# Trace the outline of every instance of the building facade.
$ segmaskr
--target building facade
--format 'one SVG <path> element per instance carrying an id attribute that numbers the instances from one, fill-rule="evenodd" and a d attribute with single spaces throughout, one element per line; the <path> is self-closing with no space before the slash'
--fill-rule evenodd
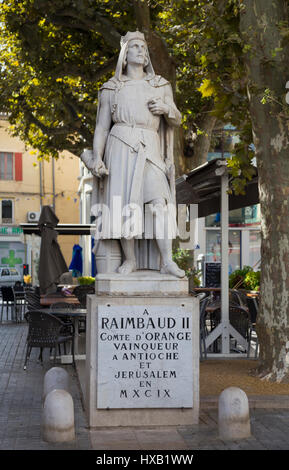
<path id="1" fill-rule="evenodd" d="M 79 158 L 67 152 L 62 153 L 57 160 L 52 159 L 39 161 L 37 157 L 37 152 L 30 149 L 25 149 L 25 145 L 19 138 L 10 136 L 8 120 L 2 115 L 0 122 L 0 266 L 16 267 L 22 275 L 23 264 L 28 264 L 30 273 L 33 278 L 33 282 L 37 284 L 37 265 L 39 257 L 40 237 L 35 235 L 23 235 L 20 223 L 37 223 L 43 206 L 50 204 L 59 219 L 59 223 L 80 223 L 78 190 L 79 180 Z M 79 242 L 79 236 L 59 236 L 58 241 L 67 264 L 71 262 L 73 245 Z"/>

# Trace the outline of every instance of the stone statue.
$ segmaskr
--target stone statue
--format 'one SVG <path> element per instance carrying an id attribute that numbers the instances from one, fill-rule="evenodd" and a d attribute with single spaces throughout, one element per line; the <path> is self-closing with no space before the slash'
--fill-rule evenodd
<path id="1" fill-rule="evenodd" d="M 93 151 L 85 151 L 81 156 L 82 160 L 95 177 L 94 200 L 98 210 L 94 213 L 98 221 L 99 233 L 95 235 L 96 239 L 103 240 L 120 239 L 124 259 L 117 271 L 125 275 L 138 269 L 138 250 L 144 250 L 148 268 L 156 265 L 156 251 L 149 247 L 144 248 L 144 244 L 156 244 L 160 258 L 158 269 L 163 274 L 167 273 L 179 277 L 184 277 L 185 273 L 172 261 L 172 240 L 177 234 L 175 204 L 175 192 L 173 150 L 173 127 L 180 125 L 181 115 L 174 103 L 171 87 L 168 81 L 154 73 L 144 35 L 140 31 L 127 33 L 121 40 L 121 49 L 114 77 L 102 86 L 100 91 L 93 147 Z M 147 236 L 144 227 L 148 219 L 155 228 L 148 229 L 153 235 Z M 155 225 L 163 220 L 163 235 L 157 235 Z M 133 212 L 135 216 L 132 223 L 131 215 Z"/>

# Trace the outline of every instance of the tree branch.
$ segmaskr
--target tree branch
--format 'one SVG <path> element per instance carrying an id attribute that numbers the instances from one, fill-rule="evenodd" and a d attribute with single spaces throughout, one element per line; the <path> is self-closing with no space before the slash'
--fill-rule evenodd
<path id="1" fill-rule="evenodd" d="M 150 30 L 150 9 L 148 4 L 147 1 L 139 0 L 133 0 L 133 3 L 136 19 L 137 28 L 141 31 L 148 34 Z"/>
<path id="2" fill-rule="evenodd" d="M 90 82 L 96 82 L 100 80 L 102 76 L 110 72 L 115 68 L 117 62 L 117 58 L 116 56 L 109 59 L 101 66 L 97 70 L 93 71 L 88 71 L 90 70 L 85 71 L 80 67 L 73 65 L 69 63 L 64 63 L 54 70 L 53 73 L 54 77 L 73 76 L 80 77 Z"/>
<path id="3" fill-rule="evenodd" d="M 70 28 L 77 29 L 87 32 L 88 30 L 97 32 L 102 35 L 105 40 L 111 47 L 115 48 L 119 48 L 120 38 L 120 34 L 114 27 L 112 23 L 101 15 L 95 11 L 95 19 L 92 19 L 80 16 L 79 13 L 69 9 L 58 10 L 56 13 L 50 15 L 46 15 L 47 20 L 58 26 L 62 26 Z M 65 18 L 74 20 L 72 21 L 64 21 Z"/>

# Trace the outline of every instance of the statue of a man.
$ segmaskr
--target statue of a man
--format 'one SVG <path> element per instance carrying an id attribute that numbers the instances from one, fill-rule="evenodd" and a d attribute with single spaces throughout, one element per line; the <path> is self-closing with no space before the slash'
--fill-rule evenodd
<path id="1" fill-rule="evenodd" d="M 160 257 L 159 269 L 161 273 L 168 273 L 178 277 L 184 277 L 185 273 L 172 261 L 172 240 L 177 234 L 175 211 L 167 209 L 174 207 L 173 136 L 173 127 L 180 125 L 181 115 L 174 103 L 171 87 L 168 81 L 154 73 L 144 35 L 140 31 L 127 33 L 121 40 L 121 49 L 115 73 L 112 79 L 105 83 L 100 90 L 98 108 L 92 153 L 84 152 L 81 158 L 96 178 L 96 202 L 98 207 L 109 208 L 101 210 L 101 232 L 98 239 L 120 239 L 124 259 L 117 271 L 125 275 L 137 270 L 138 265 L 134 240 L 156 243 Z M 128 232 L 126 224 L 115 226 L 119 214 L 125 212 L 127 208 L 140 207 L 143 221 L 145 214 L 145 205 L 149 205 L 156 221 L 166 213 L 163 236 L 157 236 L 152 240 L 145 240 L 144 228 L 142 224 Z M 118 209 L 112 214 L 113 204 Z M 145 253 L 154 253 L 151 249 Z M 171 234 L 169 235 L 168 224 Z"/>

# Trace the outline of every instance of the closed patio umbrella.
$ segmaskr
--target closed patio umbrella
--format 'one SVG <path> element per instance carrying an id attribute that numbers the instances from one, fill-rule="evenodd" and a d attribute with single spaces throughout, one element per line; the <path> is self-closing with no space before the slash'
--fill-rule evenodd
<path id="1" fill-rule="evenodd" d="M 68 269 L 57 240 L 57 232 L 55 229 L 59 221 L 53 210 L 50 206 L 43 206 L 38 223 L 41 235 L 41 241 L 39 265 L 39 271 L 38 275 L 40 287 L 40 293 L 44 294 L 51 293 L 56 291 L 56 285 L 59 281 L 60 276 L 64 273 L 68 271 Z"/>
<path id="2" fill-rule="evenodd" d="M 73 247 L 73 251 L 72 260 L 69 266 L 69 270 L 73 270 L 73 277 L 78 277 L 82 275 L 83 269 L 82 249 L 81 245 L 75 244 Z"/>

